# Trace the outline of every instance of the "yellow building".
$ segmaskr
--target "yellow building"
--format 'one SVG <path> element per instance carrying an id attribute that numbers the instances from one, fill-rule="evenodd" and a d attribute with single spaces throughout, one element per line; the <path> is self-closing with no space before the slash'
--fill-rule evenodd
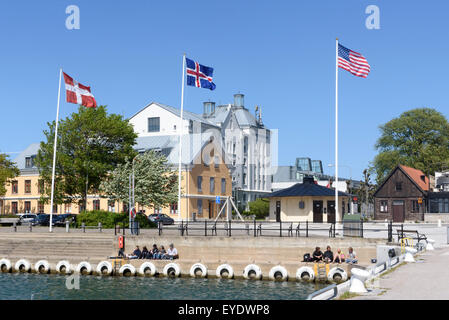
<path id="1" fill-rule="evenodd" d="M 230 169 L 226 163 L 224 152 L 219 143 L 215 143 L 211 135 L 187 135 L 183 137 L 181 185 L 182 192 L 181 203 L 181 213 L 178 212 L 177 203 L 172 204 L 164 208 L 147 208 L 137 205 L 137 210 L 144 210 L 147 215 L 154 213 L 164 213 L 176 219 L 191 219 L 195 213 L 198 218 L 212 218 L 216 217 L 226 197 L 230 197 L 232 193 L 232 182 Z M 0 198 L 0 214 L 30 213 L 50 213 L 50 204 L 41 203 L 40 199 L 43 191 L 43 180 L 39 178 L 39 173 L 34 163 L 34 159 L 39 149 L 39 144 L 32 144 L 14 160 L 20 170 L 21 174 L 8 184 L 6 194 Z M 173 169 L 177 173 L 178 165 L 179 137 L 175 136 L 139 137 L 135 148 L 140 152 L 151 150 L 157 150 L 166 155 Z M 112 201 L 99 195 L 88 195 L 87 210 L 106 210 L 112 212 L 127 212 L 127 207 L 122 202 Z M 72 203 L 70 204 L 55 205 L 55 214 L 68 213 L 77 214 L 85 210 L 83 203 Z M 216 196 L 220 197 L 220 204 L 216 203 Z"/>

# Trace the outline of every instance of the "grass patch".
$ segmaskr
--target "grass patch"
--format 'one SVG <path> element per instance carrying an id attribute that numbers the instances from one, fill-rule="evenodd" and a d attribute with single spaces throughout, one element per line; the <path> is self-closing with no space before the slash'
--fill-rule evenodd
<path id="1" fill-rule="evenodd" d="M 353 298 L 357 296 L 358 296 L 360 295 L 356 293 L 352 293 L 348 291 L 339 296 L 336 300 L 344 300 Z"/>

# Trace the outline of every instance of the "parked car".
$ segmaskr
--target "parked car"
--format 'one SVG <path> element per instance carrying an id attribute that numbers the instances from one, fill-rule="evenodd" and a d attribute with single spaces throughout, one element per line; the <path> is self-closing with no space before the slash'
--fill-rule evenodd
<path id="1" fill-rule="evenodd" d="M 26 224 L 33 223 L 37 216 L 36 214 L 30 214 L 26 213 L 28 214 L 19 214 L 20 218 L 19 223 L 22 224 Z"/>
<path id="2" fill-rule="evenodd" d="M 33 226 L 38 225 L 45 226 L 49 226 L 50 216 L 49 214 L 43 214 L 41 213 L 40 215 L 39 213 L 33 221 L 32 224 Z"/>
<path id="3" fill-rule="evenodd" d="M 148 219 L 152 222 L 156 223 L 160 222 L 164 225 L 170 225 L 174 224 L 174 219 L 165 214 L 150 214 L 148 217 Z"/>
<path id="4" fill-rule="evenodd" d="M 64 226 L 66 225 L 66 221 L 69 221 L 70 224 L 75 222 L 75 219 L 76 215 L 67 213 L 66 214 L 62 214 L 56 215 L 53 216 L 53 225 L 58 226 Z"/>

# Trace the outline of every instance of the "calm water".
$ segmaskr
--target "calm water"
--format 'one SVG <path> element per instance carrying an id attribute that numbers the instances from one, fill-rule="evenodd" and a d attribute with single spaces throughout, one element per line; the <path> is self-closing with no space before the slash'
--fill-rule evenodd
<path id="1" fill-rule="evenodd" d="M 58 275 L 50 275 L 7 273 L 0 273 L 0 300 L 10 299 L 19 300 L 55 300 L 59 299 L 72 300 L 97 299 L 101 300 L 122 299 L 139 300 L 143 299 L 154 300 L 160 299 L 167 300 L 175 300 L 190 299 L 197 300 L 220 299 L 237 300 L 242 299 L 255 300 L 259 299 L 276 300 L 299 300 L 304 299 L 311 293 L 326 286 L 322 284 L 291 282 L 255 281 L 237 280 L 180 278 L 174 279 L 164 278 L 116 277 L 80 276 L 80 290 L 74 289 L 70 290 L 66 288 L 66 276 Z"/>

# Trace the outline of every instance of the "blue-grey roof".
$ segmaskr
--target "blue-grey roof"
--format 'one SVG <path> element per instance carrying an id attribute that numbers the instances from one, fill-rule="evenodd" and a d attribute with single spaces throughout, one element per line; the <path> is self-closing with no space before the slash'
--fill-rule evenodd
<path id="1" fill-rule="evenodd" d="M 204 118 L 200 115 L 187 111 L 184 108 L 183 113 L 183 119 L 195 121 L 207 124 L 208 125 L 216 127 L 216 125 L 212 122 Z M 151 105 L 154 104 L 180 117 L 181 115 L 180 109 L 175 108 L 167 105 L 156 102 L 152 102 L 131 117 L 130 119 L 132 118 Z"/>
<path id="2" fill-rule="evenodd" d="M 240 127 L 245 126 L 252 126 L 257 127 L 258 125 L 255 118 L 247 109 L 243 108 L 235 110 L 235 115 Z"/>
<path id="3" fill-rule="evenodd" d="M 37 155 L 38 152 L 40 147 L 40 143 L 34 143 L 32 144 L 31 144 L 23 151 L 13 160 L 20 171 L 21 170 L 28 170 L 31 168 L 26 168 L 25 165 L 25 158 Z M 36 168 L 35 165 L 34 168 Z"/>
<path id="4" fill-rule="evenodd" d="M 291 197 L 312 196 L 318 197 L 331 196 L 335 196 L 335 189 L 331 189 L 314 183 L 307 182 L 302 184 L 298 183 L 288 188 L 284 189 L 272 193 L 267 197 Z M 349 194 L 339 191 L 338 194 L 340 196 L 350 196 Z"/>
<path id="5" fill-rule="evenodd" d="M 134 149 L 140 151 L 157 150 L 162 152 L 167 158 L 169 163 L 174 164 L 179 164 L 179 135 L 166 135 L 164 136 L 154 136 L 138 137 Z M 192 162 L 199 153 L 205 144 L 209 143 L 213 133 L 204 133 L 202 134 L 191 134 L 182 136 L 182 158 L 181 160 L 182 164 L 191 164 Z"/>

